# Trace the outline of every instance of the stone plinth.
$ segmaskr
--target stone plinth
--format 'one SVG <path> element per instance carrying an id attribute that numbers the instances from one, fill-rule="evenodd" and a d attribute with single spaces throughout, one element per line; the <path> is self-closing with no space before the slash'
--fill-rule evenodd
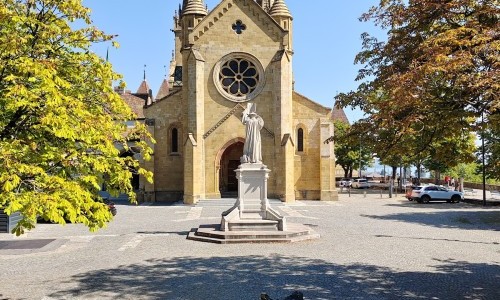
<path id="1" fill-rule="evenodd" d="M 238 199 L 232 208 L 222 214 L 220 230 L 225 231 L 234 231 L 251 230 L 252 225 L 259 229 L 266 228 L 270 230 L 286 231 L 286 219 L 273 209 L 272 209 L 267 198 L 267 182 L 270 171 L 264 164 L 241 164 L 239 168 L 235 171 L 238 182 Z"/>
<path id="2" fill-rule="evenodd" d="M 207 225 L 203 225 L 189 233 L 187 238 L 192 240 L 224 244 L 237 243 L 285 243 L 294 242 L 319 238 L 319 235 L 306 226 L 299 224 L 287 224 L 286 219 L 271 207 L 267 198 L 267 182 L 270 171 L 264 164 L 242 164 L 236 171 L 238 181 L 239 193 L 238 198 L 232 208 L 222 213 L 221 224 Z"/>

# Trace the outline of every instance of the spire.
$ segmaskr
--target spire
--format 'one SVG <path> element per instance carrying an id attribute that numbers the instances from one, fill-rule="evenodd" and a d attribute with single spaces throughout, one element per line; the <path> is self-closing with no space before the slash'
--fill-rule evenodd
<path id="1" fill-rule="evenodd" d="M 150 90 L 149 86 L 146 80 L 146 65 L 144 65 L 144 71 L 143 80 L 138 89 L 136 93 L 137 94 L 149 94 L 149 90 Z"/>
<path id="2" fill-rule="evenodd" d="M 208 13 L 207 9 L 203 1 L 204 0 L 184 0 L 183 4 L 182 15 L 182 16 L 190 14 L 206 16 Z"/>
<path id="3" fill-rule="evenodd" d="M 285 0 L 275 0 L 269 12 L 269 14 L 273 17 L 287 17 L 292 18 L 292 16 L 287 6 L 284 1 Z"/>

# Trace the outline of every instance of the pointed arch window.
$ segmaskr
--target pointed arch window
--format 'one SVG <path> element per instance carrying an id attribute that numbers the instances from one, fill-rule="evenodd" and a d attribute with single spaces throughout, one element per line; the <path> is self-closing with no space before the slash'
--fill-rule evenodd
<path id="1" fill-rule="evenodd" d="M 299 152 L 303 152 L 304 150 L 304 132 L 302 128 L 299 128 L 297 131 L 297 151 Z"/>
<path id="2" fill-rule="evenodd" d="M 179 141 L 178 143 L 179 136 L 178 129 L 174 127 L 174 128 L 171 129 L 171 138 L 170 142 L 171 148 L 171 153 L 178 153 L 179 151 Z"/>

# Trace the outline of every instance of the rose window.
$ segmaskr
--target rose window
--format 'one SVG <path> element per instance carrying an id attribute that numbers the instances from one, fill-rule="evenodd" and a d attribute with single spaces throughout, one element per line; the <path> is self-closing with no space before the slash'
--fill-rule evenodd
<path id="1" fill-rule="evenodd" d="M 248 94 L 254 91 L 257 86 L 259 78 L 256 68 L 252 63 L 243 59 L 232 59 L 224 64 L 221 69 L 220 73 L 219 78 L 224 90 L 228 93 L 235 96 L 240 97 Z"/>
<path id="2" fill-rule="evenodd" d="M 214 77 L 217 88 L 222 95 L 231 101 L 242 102 L 251 100 L 253 98 L 259 93 L 263 86 L 263 70 L 257 60 L 249 55 L 243 53 L 228 55 L 218 63 L 214 71 Z"/>

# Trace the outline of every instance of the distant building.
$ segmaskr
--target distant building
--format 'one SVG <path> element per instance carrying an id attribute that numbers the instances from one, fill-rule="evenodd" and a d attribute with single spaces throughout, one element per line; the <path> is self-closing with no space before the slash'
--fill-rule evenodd
<path id="1" fill-rule="evenodd" d="M 258 114 L 265 120 L 265 127 L 262 131 L 263 161 L 271 171 L 268 181 L 268 197 L 280 198 L 288 203 L 297 199 L 338 200 L 335 184 L 336 171 L 333 144 L 323 142 L 334 134 L 333 119 L 348 121 L 343 111 L 325 107 L 294 91 L 292 62 L 293 56 L 293 17 L 283 0 L 224 0 L 212 10 L 208 11 L 203 0 L 184 0 L 174 18 L 175 48 L 170 66 L 170 76 L 164 80 L 159 91 L 154 99 L 145 78 L 136 94 L 122 92 L 123 97 L 140 118 L 144 119 L 156 141 L 152 160 L 145 163 L 145 167 L 154 172 L 154 184 L 140 183 L 140 189 L 144 191 L 146 201 L 173 201 L 183 199 L 185 203 L 195 203 L 202 198 L 214 199 L 234 195 L 237 190 L 237 181 L 234 171 L 239 166 L 244 144 L 245 128 L 241 121 L 241 114 L 248 102 L 256 103 Z"/>

